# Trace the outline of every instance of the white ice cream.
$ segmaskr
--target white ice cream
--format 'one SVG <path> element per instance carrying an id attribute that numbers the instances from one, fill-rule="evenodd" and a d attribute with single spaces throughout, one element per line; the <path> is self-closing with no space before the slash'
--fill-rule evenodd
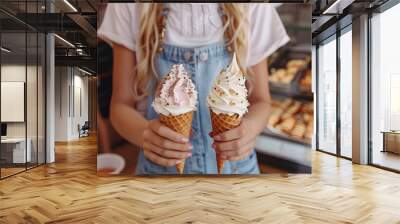
<path id="1" fill-rule="evenodd" d="M 247 112 L 249 104 L 247 97 L 248 92 L 245 85 L 246 79 L 237 62 L 236 58 L 236 54 L 234 54 L 231 64 L 225 69 L 220 72 L 216 78 L 207 99 L 208 106 L 214 113 L 219 114 L 221 113 L 230 115 L 239 114 L 237 115 L 242 116 Z"/>

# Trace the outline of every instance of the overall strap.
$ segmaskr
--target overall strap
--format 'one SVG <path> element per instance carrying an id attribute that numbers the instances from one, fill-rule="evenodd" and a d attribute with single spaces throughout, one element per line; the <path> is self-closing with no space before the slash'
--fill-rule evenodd
<path id="1" fill-rule="evenodd" d="M 163 46 L 165 41 L 165 37 L 166 27 L 169 10 L 167 4 L 163 3 L 162 6 L 163 8 L 161 14 L 162 12 L 161 25 L 161 33 L 159 35 L 159 45 L 157 51 L 158 49 L 158 53 L 159 52 L 163 51 Z"/>

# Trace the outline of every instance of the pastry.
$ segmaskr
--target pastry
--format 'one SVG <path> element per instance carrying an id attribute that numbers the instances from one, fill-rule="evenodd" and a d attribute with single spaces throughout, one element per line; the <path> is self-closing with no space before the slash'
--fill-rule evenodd
<path id="1" fill-rule="evenodd" d="M 288 133 L 286 134 L 290 134 L 295 125 L 296 121 L 294 117 L 290 117 L 286 119 L 281 123 L 282 129 L 282 131 Z"/>
<path id="2" fill-rule="evenodd" d="M 290 134 L 291 134 L 291 136 L 301 139 L 303 139 L 304 135 L 306 132 L 306 126 L 302 121 L 298 121 L 294 127 Z"/>
<path id="3" fill-rule="evenodd" d="M 284 112 L 283 109 L 278 107 L 279 108 L 273 108 L 270 116 L 268 120 L 268 125 L 269 127 L 273 127 L 280 121 L 281 117 Z"/>
<path id="4" fill-rule="evenodd" d="M 307 65 L 307 61 L 302 59 L 291 59 L 293 60 L 289 60 L 286 65 L 287 68 L 299 68 L 303 67 Z"/>
<path id="5" fill-rule="evenodd" d="M 301 89 L 304 91 L 309 92 L 311 92 L 312 78 L 311 73 L 311 69 L 308 69 L 305 74 L 303 78 L 301 79 L 299 84 Z"/>

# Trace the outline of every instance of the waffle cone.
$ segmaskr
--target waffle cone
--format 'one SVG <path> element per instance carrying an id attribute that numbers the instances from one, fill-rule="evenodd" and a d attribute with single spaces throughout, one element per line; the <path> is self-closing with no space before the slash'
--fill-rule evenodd
<path id="1" fill-rule="evenodd" d="M 192 123 L 193 115 L 193 111 L 179 115 L 175 116 L 167 116 L 160 114 L 160 122 L 171 129 L 187 137 L 191 136 L 190 135 Z M 183 173 L 185 162 L 185 160 L 182 160 L 182 162 L 176 165 L 177 171 L 181 174 Z"/>
<path id="2" fill-rule="evenodd" d="M 217 114 L 210 110 L 212 125 L 212 127 L 213 131 L 212 130 L 213 135 L 217 135 L 224 132 L 232 129 L 240 125 L 241 119 L 238 114 L 231 115 L 225 114 Z M 218 173 L 221 174 L 224 164 L 224 160 L 220 158 L 219 153 L 216 154 L 217 159 Z"/>

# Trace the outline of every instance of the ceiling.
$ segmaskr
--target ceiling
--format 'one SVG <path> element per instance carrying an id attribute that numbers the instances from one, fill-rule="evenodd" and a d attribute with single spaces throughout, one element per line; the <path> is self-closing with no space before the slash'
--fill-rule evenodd
<path id="1" fill-rule="evenodd" d="M 338 30 L 341 29 L 351 23 L 352 18 L 359 16 L 359 15 L 368 11 L 373 10 L 389 0 L 313 0 L 312 35 L 313 43 L 317 43 L 333 34 Z"/>
<path id="2" fill-rule="evenodd" d="M 11 9 L 14 11 L 33 13 L 44 13 L 46 10 L 46 5 L 45 0 L 2 0 L 0 3 L 0 7 L 6 7 Z M 93 0 L 68 0 L 68 2 L 80 12 L 97 12 L 97 2 L 99 1 Z M 72 8 L 68 6 L 68 4 L 63 0 L 47 0 L 50 4 L 50 5 L 56 13 L 61 12 L 74 12 Z"/>
<path id="3" fill-rule="evenodd" d="M 37 35 L 39 35 L 39 40 L 44 42 L 44 36 L 40 34 L 46 32 L 56 33 L 60 38 L 56 37 L 55 42 L 56 64 L 79 66 L 79 61 L 82 61 L 83 66 L 93 71 L 96 71 L 96 49 L 97 5 L 96 0 L 48 0 L 47 8 L 44 0 L 0 0 L 0 17 L 1 45 L 12 51 L 7 53 L 2 51 L 2 60 L 24 63 L 27 56 L 28 60 L 34 60 L 37 56 L 37 52 L 43 48 L 44 44 L 37 45 Z"/>
<path id="4" fill-rule="evenodd" d="M 25 33 L 1 33 L 1 46 L 11 51 L 9 52 L 1 51 L 2 57 L 2 63 L 23 64 L 26 62 L 29 64 L 34 63 L 32 64 L 37 64 L 37 57 L 42 58 L 44 55 L 44 35 L 36 33 L 27 33 L 25 36 Z"/>

